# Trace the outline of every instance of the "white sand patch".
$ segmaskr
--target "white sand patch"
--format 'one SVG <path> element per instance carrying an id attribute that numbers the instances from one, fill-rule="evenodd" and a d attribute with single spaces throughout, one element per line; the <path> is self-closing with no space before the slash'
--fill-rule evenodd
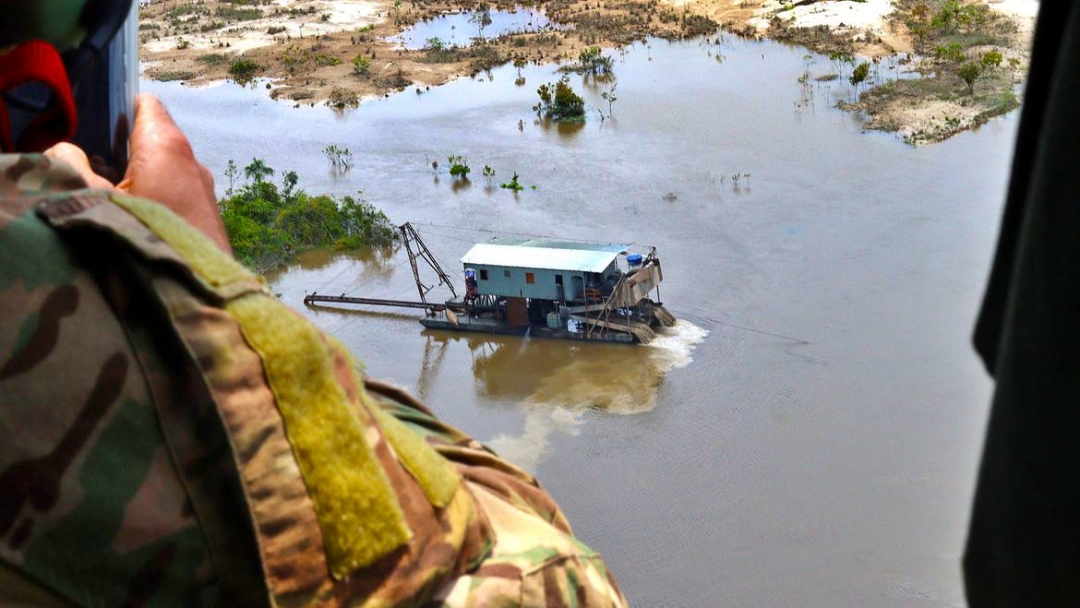
<path id="1" fill-rule="evenodd" d="M 891 0 L 869 0 L 861 2 L 827 0 L 810 4 L 796 6 L 788 10 L 783 10 L 788 3 L 769 0 L 762 4 L 757 17 L 750 22 L 754 27 L 761 29 L 768 26 L 768 22 L 774 14 L 784 21 L 796 27 L 815 27 L 823 25 L 833 30 L 844 28 L 870 30 L 879 35 L 886 33 L 885 17 L 894 10 Z"/>
<path id="2" fill-rule="evenodd" d="M 1032 19 L 1036 17 L 1040 4 L 1039 0 L 988 0 L 987 5 L 994 10 L 1013 16 Z"/>
<path id="3" fill-rule="evenodd" d="M 216 32 L 186 34 L 178 36 L 170 36 L 144 43 L 142 49 L 149 53 L 159 53 L 177 50 L 181 38 L 188 44 L 188 48 L 237 54 L 250 50 L 274 45 L 287 38 L 303 38 L 357 29 L 382 22 L 385 18 L 389 0 L 336 0 L 332 2 L 313 2 L 309 0 L 276 0 L 263 9 L 265 17 L 228 26 Z M 289 9 L 315 9 L 312 14 L 288 14 Z M 272 35 L 268 33 L 272 28 L 278 32 Z M 284 14 L 274 15 L 278 10 Z"/>

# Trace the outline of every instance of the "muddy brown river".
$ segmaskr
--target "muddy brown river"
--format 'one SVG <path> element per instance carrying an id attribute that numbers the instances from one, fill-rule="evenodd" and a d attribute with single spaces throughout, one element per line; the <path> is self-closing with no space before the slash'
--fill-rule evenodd
<path id="1" fill-rule="evenodd" d="M 268 100 L 265 90 L 223 85 L 200 89 L 144 83 L 165 99 L 224 189 L 226 160 L 259 157 L 279 171 L 295 169 L 309 193 L 362 194 L 398 223 L 410 220 L 442 263 L 460 275 L 459 257 L 474 243 L 496 235 L 530 235 L 655 245 L 664 264 L 663 302 L 682 322 L 647 348 L 425 332 L 411 310 L 341 311 L 302 308 L 305 292 L 416 299 L 405 252 L 313 253 L 270 277 L 273 291 L 356 351 L 371 373 L 418 391 L 436 412 L 536 473 L 564 507 L 579 536 L 604 554 L 634 606 L 962 606 L 960 563 L 991 385 L 968 344 L 995 242 L 1017 121 L 1015 113 L 938 145 L 912 149 L 890 134 L 860 132 L 860 118 L 831 107 L 852 94 L 846 86 L 796 82 L 808 66 L 812 76 L 830 72 L 828 59 L 778 44 L 727 39 L 720 44 L 650 42 L 616 54 L 617 98 L 606 121 L 596 115 L 610 84 L 570 79 L 591 107 L 585 125 L 559 128 L 535 122 L 536 86 L 557 79 L 553 66 L 529 66 L 520 87 L 510 66 L 418 94 L 412 89 L 344 113 Z M 320 150 L 331 144 L 350 148 L 356 165 L 344 175 L 333 175 Z M 454 184 L 445 168 L 448 155 L 467 155 L 474 176 L 470 184 Z M 516 171 L 526 189 L 516 196 L 497 187 Z M 490 185 L 479 173 L 486 163 L 497 171 Z"/>

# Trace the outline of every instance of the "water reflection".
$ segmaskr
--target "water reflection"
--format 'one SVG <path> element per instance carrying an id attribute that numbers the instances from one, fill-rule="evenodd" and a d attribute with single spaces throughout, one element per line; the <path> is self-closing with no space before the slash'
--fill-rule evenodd
<path id="1" fill-rule="evenodd" d="M 539 126 L 549 133 L 553 132 L 558 135 L 561 139 L 572 140 L 583 131 L 586 125 L 586 120 L 576 121 L 557 121 L 546 116 L 534 119 L 534 124 Z"/>
<path id="2" fill-rule="evenodd" d="M 477 395 L 497 404 L 512 403 L 524 410 L 527 417 L 521 434 L 500 434 L 488 442 L 491 447 L 527 470 L 534 471 L 547 453 L 550 434 L 556 430 L 575 435 L 585 412 L 590 410 L 629 415 L 653 411 L 665 375 L 673 369 L 690 364 L 695 346 L 703 341 L 709 332 L 687 321 L 679 321 L 675 327 L 663 330 L 648 346 L 634 347 L 623 345 L 580 343 L 552 340 L 489 336 L 427 331 L 418 391 L 423 396 L 432 384 L 449 342 L 465 342 L 472 356 L 472 369 Z"/>
<path id="3" fill-rule="evenodd" d="M 362 275 L 373 276 L 381 274 L 388 269 L 388 264 L 395 254 L 396 246 L 366 247 L 345 252 L 334 251 L 325 249 L 317 249 L 304 252 L 297 256 L 295 263 L 301 270 L 321 270 L 342 259 L 350 259 L 363 265 Z"/>
<path id="4" fill-rule="evenodd" d="M 418 23 L 396 36 L 388 38 L 387 41 L 398 44 L 404 49 L 413 50 L 425 48 L 429 39 L 438 38 L 447 46 L 465 47 L 471 45 L 475 38 L 494 38 L 508 34 L 543 31 L 556 28 L 543 13 L 535 9 L 519 7 L 513 10 L 489 10 L 481 28 L 481 21 L 476 12 L 451 13 Z"/>

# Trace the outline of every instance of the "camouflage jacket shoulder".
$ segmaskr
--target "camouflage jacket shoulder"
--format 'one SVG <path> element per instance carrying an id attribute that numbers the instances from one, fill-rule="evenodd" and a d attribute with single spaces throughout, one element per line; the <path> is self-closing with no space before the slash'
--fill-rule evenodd
<path id="1" fill-rule="evenodd" d="M 0 489 L 0 559 L 62 597 L 79 604 L 395 605 L 622 605 L 625 601 L 597 555 L 574 539 L 557 505 L 535 480 L 439 420 L 403 391 L 364 377 L 346 349 L 269 295 L 264 284 L 161 205 L 85 189 L 71 170 L 40 157 L 0 157 L 0 312 L 7 321 L 0 328 Z"/>

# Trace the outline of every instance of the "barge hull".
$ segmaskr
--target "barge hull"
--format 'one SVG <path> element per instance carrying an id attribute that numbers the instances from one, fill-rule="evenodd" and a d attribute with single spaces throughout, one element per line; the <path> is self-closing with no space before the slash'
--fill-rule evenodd
<path id="1" fill-rule="evenodd" d="M 435 318 L 424 318 L 419 320 L 420 324 L 429 329 L 437 329 L 450 331 L 522 336 L 527 335 L 531 337 L 576 340 L 592 342 L 600 342 L 634 344 L 640 342 L 637 338 L 630 334 L 615 332 L 609 332 L 602 335 L 596 335 L 589 337 L 583 332 L 574 332 L 564 329 L 555 329 L 540 325 L 515 327 L 509 325 L 484 319 L 460 319 L 457 325 L 447 320 Z"/>

